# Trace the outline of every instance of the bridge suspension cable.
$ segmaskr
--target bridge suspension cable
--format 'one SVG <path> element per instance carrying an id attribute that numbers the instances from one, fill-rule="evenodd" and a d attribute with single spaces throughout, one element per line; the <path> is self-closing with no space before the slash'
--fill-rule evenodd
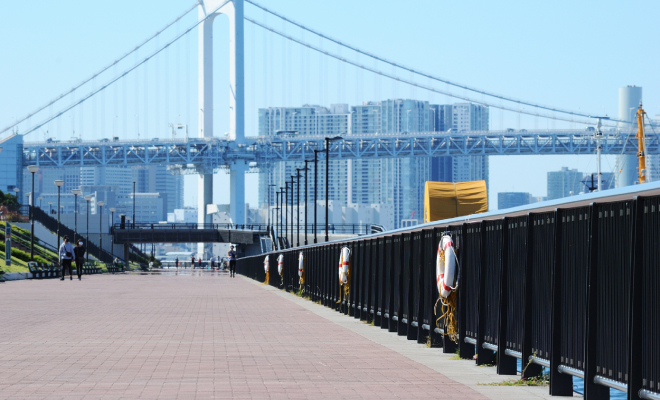
<path id="1" fill-rule="evenodd" d="M 487 96 L 522 105 L 559 113 L 588 118 L 597 118 L 599 117 L 574 111 L 547 106 L 509 97 L 458 83 L 426 73 L 384 58 L 341 41 L 319 32 L 286 17 L 251 0 L 244 0 L 248 3 L 270 14 L 302 29 L 329 41 L 358 53 L 390 65 L 410 72 L 414 74 L 453 86 Z M 609 119 L 610 122 L 626 122 L 613 119 Z M 469 100 L 468 101 L 484 104 L 484 102 L 480 102 Z M 518 110 L 503 108 L 506 110 L 513 110 L 517 112 Z M 538 115 L 533 113 L 525 113 L 529 115 Z M 467 99 L 462 97 L 452 96 L 456 98 Z M 565 119 L 557 118 L 566 121 L 575 121 Z"/>
<path id="2" fill-rule="evenodd" d="M 98 93 L 101 92 L 111 85 L 124 77 L 157 55 L 191 31 L 204 21 L 213 15 L 231 0 L 226 0 L 203 18 L 199 20 L 182 33 L 178 35 L 173 39 L 169 41 L 164 45 L 158 48 L 153 52 L 142 60 L 137 63 L 99 88 L 90 92 L 78 101 L 63 109 L 55 115 L 48 118 L 37 125 L 20 134 L 24 136 L 40 128 L 49 122 L 59 117 L 92 97 Z"/>
<path id="3" fill-rule="evenodd" d="M 195 9 L 199 4 L 195 3 L 184 12 L 151 36 L 126 53 L 91 76 L 81 82 L 67 91 L 54 98 L 54 99 L 19 119 L 14 121 L 13 123 L 0 130 L 0 134 L 1 134 L 13 128 L 19 124 L 27 120 L 55 103 L 80 88 L 111 68 L 141 48 L 184 17 L 191 11 Z"/>
<path id="4" fill-rule="evenodd" d="M 342 57 L 338 55 L 322 49 L 286 34 L 257 21 L 245 16 L 244 19 L 254 24 L 275 34 L 332 58 L 384 77 L 426 90 L 458 99 L 494 108 L 521 114 L 575 123 L 589 124 L 590 121 L 578 120 L 567 117 L 556 116 L 528 111 L 505 106 L 451 93 L 451 92 L 441 90 L 403 78 L 401 78 L 393 74 L 384 72 L 371 67 L 366 66 Z M 583 116 L 589 118 L 588 116 L 579 114 L 573 114 L 576 116 Z M 608 120 L 611 122 L 616 122 L 616 120 Z"/>

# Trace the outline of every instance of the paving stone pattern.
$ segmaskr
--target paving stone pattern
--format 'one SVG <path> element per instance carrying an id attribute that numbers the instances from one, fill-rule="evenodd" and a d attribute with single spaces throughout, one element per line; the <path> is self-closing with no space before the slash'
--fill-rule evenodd
<path id="1" fill-rule="evenodd" d="M 109 275 L 84 277 L 83 281 L 33 280 L 0 284 L 0 398 L 292 398 L 419 398 L 482 399 L 482 395 L 417 362 L 326 319 L 298 304 L 240 277 L 232 279 L 225 273 L 187 273 L 179 275 Z"/>

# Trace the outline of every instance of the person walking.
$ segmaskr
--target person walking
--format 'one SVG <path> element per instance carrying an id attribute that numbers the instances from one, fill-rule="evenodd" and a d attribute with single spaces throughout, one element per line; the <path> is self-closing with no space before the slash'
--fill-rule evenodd
<path id="1" fill-rule="evenodd" d="M 63 241 L 59 249 L 58 255 L 60 260 L 61 270 L 62 268 L 60 280 L 64 281 L 67 268 L 69 272 L 70 278 L 72 281 L 72 275 L 71 266 L 72 260 L 74 256 L 74 248 L 69 242 L 68 236 L 64 236 Z"/>
<path id="2" fill-rule="evenodd" d="M 175 260 L 176 269 L 178 270 L 179 262 L 179 260 L 177 256 Z"/>
<path id="3" fill-rule="evenodd" d="M 215 258 L 213 255 L 210 260 L 210 268 L 211 270 L 215 270 Z"/>
<path id="4" fill-rule="evenodd" d="M 200 256 L 198 259 L 198 268 L 201 269 L 202 267 L 202 259 Z"/>
<path id="5" fill-rule="evenodd" d="M 194 268 L 195 258 L 194 256 L 195 255 L 191 256 L 191 269 L 193 269 Z"/>
<path id="6" fill-rule="evenodd" d="M 78 278 L 80 281 L 81 279 L 84 262 L 84 257 L 86 250 L 83 244 L 83 240 L 79 239 L 74 249 L 75 261 Z"/>
<path id="7" fill-rule="evenodd" d="M 230 277 L 235 277 L 236 259 L 236 252 L 233 245 L 231 245 L 230 248 L 229 252 L 227 254 L 229 261 Z"/>

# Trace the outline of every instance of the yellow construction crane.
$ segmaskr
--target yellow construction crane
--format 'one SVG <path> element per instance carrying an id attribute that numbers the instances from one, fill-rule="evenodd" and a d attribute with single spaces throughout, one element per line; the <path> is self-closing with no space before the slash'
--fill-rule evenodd
<path id="1" fill-rule="evenodd" d="M 646 173 L 645 154 L 644 131 L 644 115 L 646 114 L 642 107 L 641 101 L 637 112 L 637 116 L 638 132 L 636 137 L 638 140 L 638 150 L 639 172 L 639 183 L 641 184 L 646 182 Z"/>

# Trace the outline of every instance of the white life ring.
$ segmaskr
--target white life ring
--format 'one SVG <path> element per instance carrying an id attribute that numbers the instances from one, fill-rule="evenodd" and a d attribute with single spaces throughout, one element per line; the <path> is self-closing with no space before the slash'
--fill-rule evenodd
<path id="1" fill-rule="evenodd" d="M 283 262 L 284 258 L 283 254 L 280 254 L 277 259 L 277 262 L 278 274 L 281 276 L 283 272 Z"/>
<path id="2" fill-rule="evenodd" d="M 304 267 L 304 256 L 302 250 L 299 254 L 299 257 L 298 274 L 301 279 L 303 277 Z"/>
<path id="3" fill-rule="evenodd" d="M 269 269 L 269 256 L 267 255 L 264 260 L 264 269 L 265 273 L 268 273 Z"/>
<path id="4" fill-rule="evenodd" d="M 456 271 L 456 262 L 453 242 L 451 236 L 447 235 L 443 235 L 439 244 L 436 264 L 437 286 L 441 297 L 446 298 L 450 295 L 451 291 L 456 289 L 455 285 Z M 443 255 L 444 253 L 444 264 L 442 261 Z"/>
<path id="5" fill-rule="evenodd" d="M 350 249 L 347 247 L 343 247 L 340 252 L 339 267 L 339 277 L 340 285 L 344 285 L 348 283 L 348 276 L 350 265 Z"/>

